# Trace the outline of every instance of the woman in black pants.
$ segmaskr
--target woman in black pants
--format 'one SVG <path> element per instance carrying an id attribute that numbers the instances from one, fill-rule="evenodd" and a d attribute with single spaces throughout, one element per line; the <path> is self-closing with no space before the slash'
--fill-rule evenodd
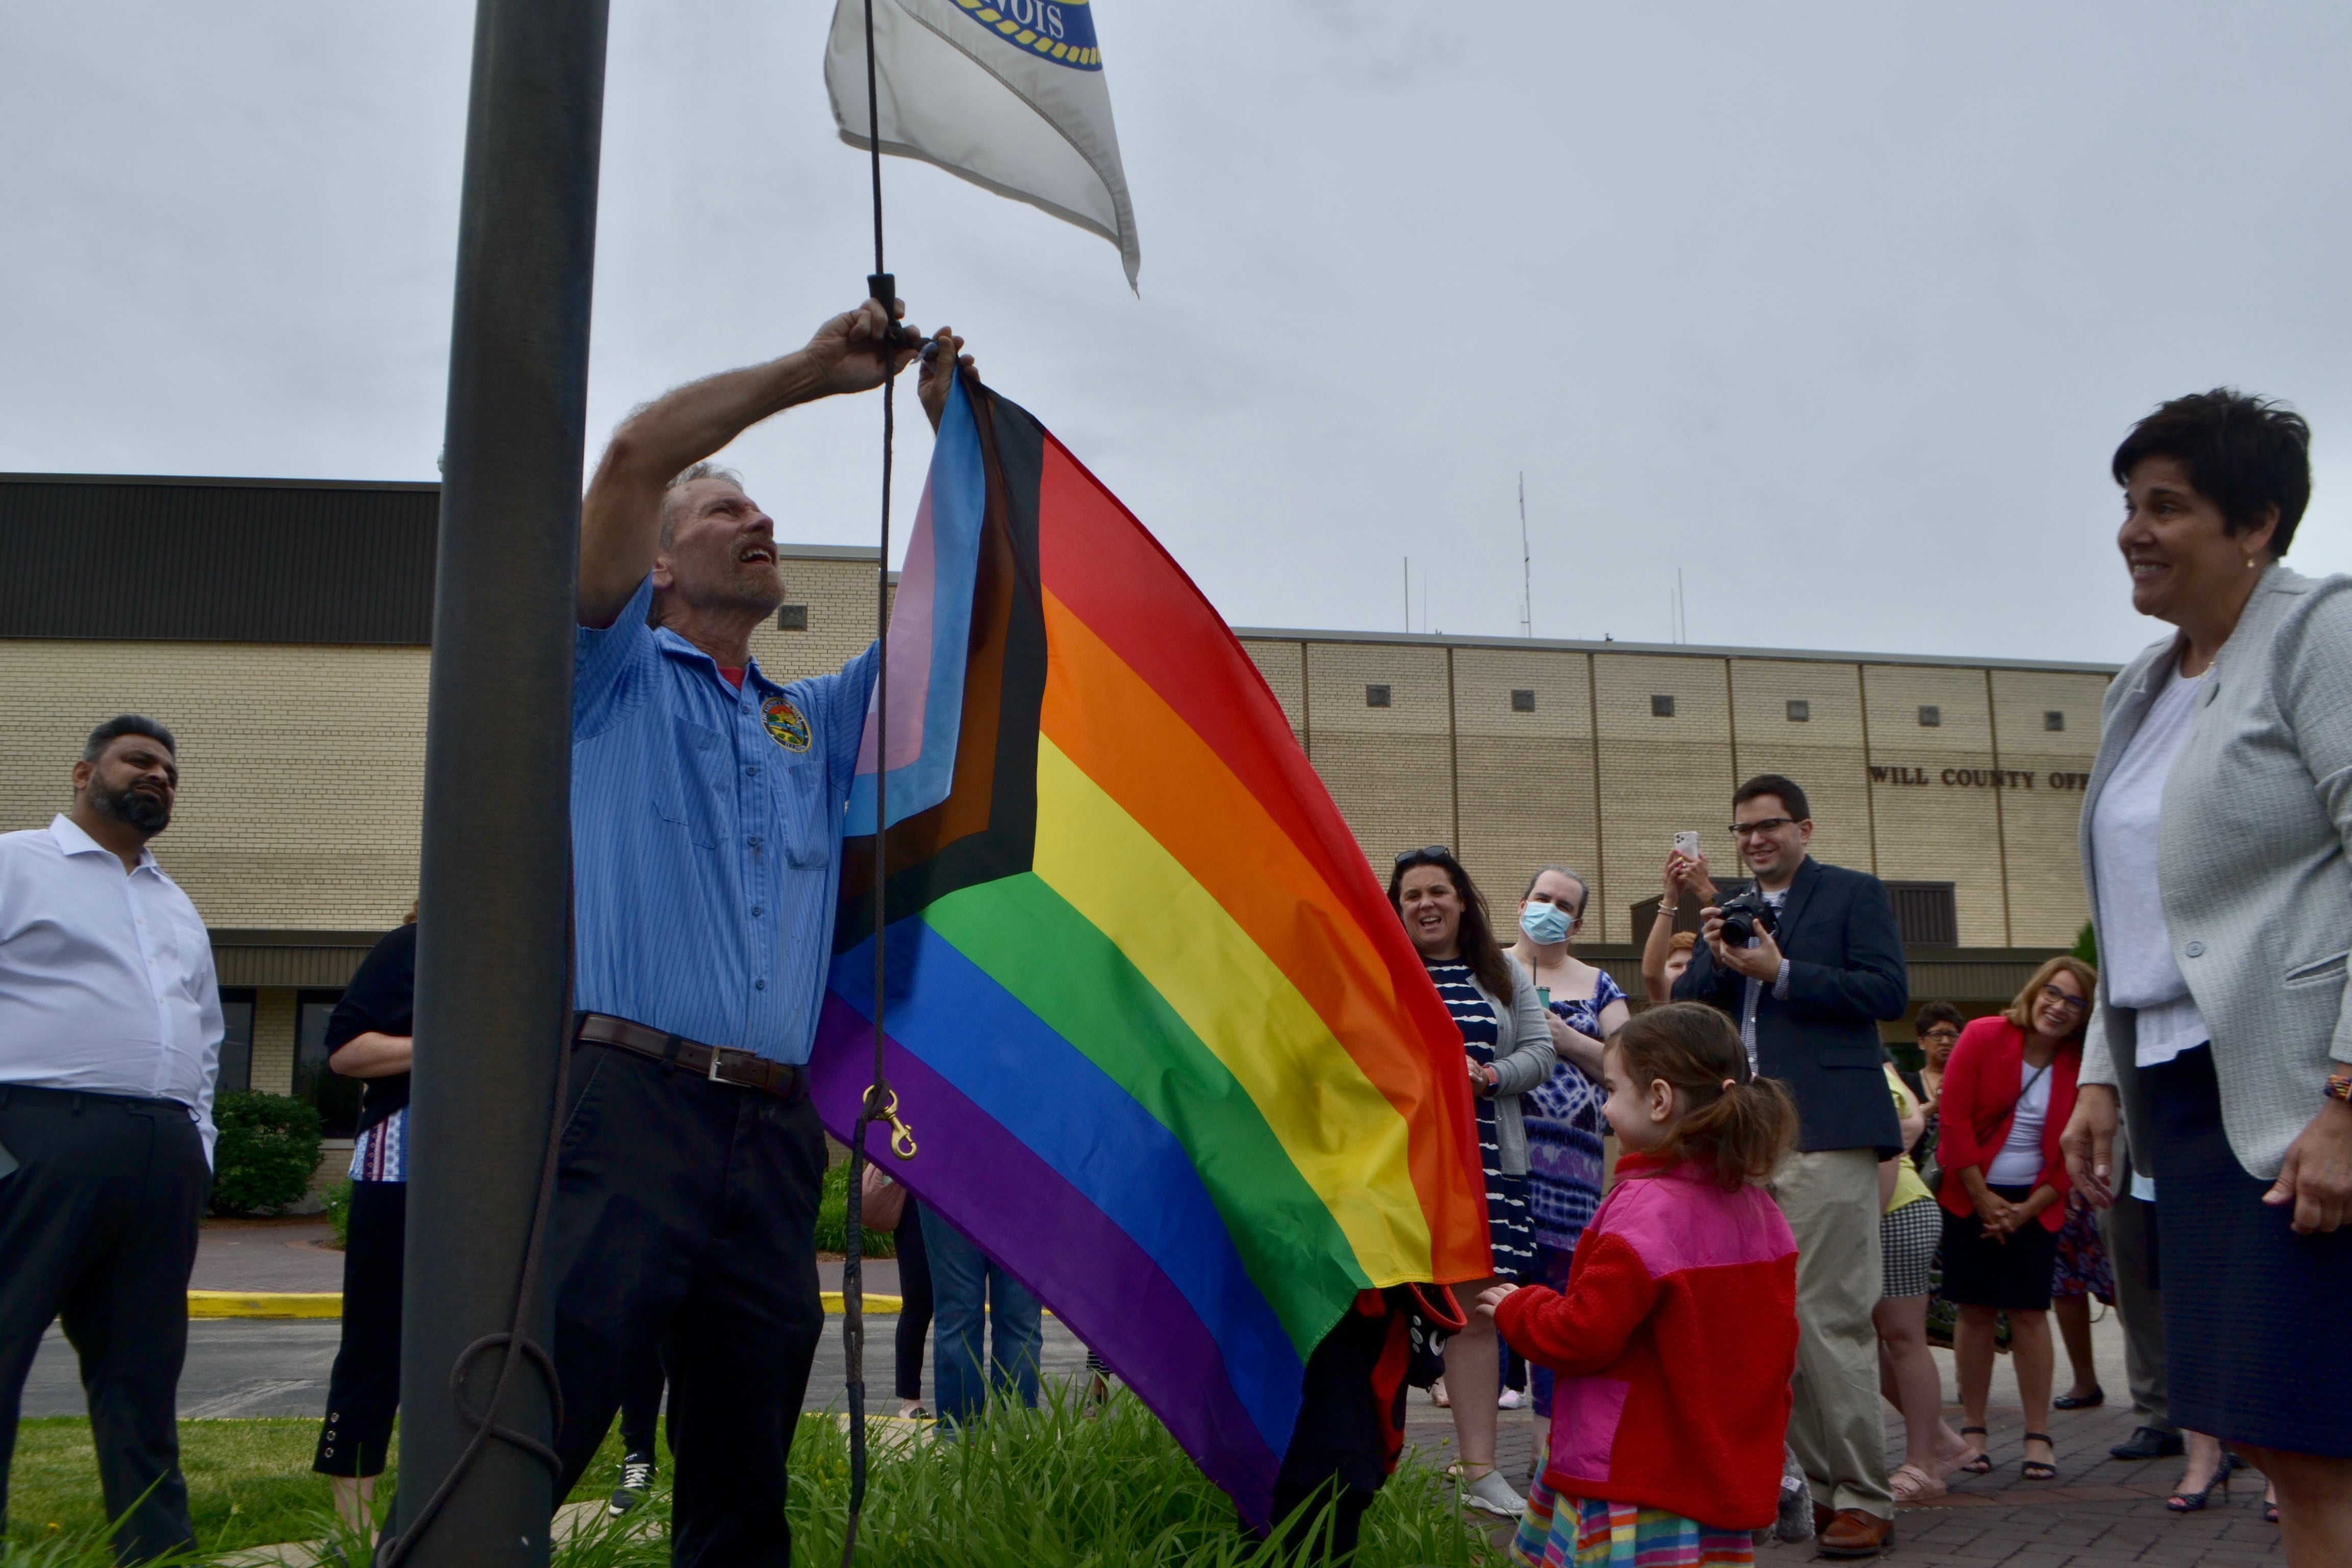
<path id="1" fill-rule="evenodd" d="M 908 1193 L 896 1231 L 896 1256 L 902 1301 L 896 1330 L 896 1386 L 902 1419 L 927 1415 L 921 1404 L 920 1394 L 926 1340 L 933 1319 L 933 1300 L 929 1273 L 923 1242 L 919 1203 Z"/>
<path id="2" fill-rule="evenodd" d="M 410 1073 L 416 928 L 414 906 L 405 922 L 380 941 L 361 965 L 331 1017 L 325 1037 L 331 1069 L 364 1081 L 358 1136 L 350 1169 L 352 1196 L 344 1269 L 341 1335 L 313 1468 L 331 1478 L 336 1512 L 350 1529 L 373 1532 L 373 1481 L 383 1470 L 398 1401 Z"/>

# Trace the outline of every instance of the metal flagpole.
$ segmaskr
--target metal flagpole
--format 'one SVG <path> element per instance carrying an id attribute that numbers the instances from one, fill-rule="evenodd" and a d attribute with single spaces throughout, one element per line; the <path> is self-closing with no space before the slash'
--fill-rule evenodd
<path id="1" fill-rule="evenodd" d="M 383 1564 L 546 1564 L 561 1404 L 546 1352 L 551 1312 L 538 1258 L 552 1196 L 552 1131 L 569 1031 L 570 721 L 578 543 L 607 12 L 604 0 L 478 0 L 457 268 L 427 730 L 402 1376 L 401 1487 Z"/>

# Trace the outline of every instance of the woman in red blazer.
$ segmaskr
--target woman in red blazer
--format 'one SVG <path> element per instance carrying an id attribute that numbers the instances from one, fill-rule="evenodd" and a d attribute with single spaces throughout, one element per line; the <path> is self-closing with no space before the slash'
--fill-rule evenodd
<path id="1" fill-rule="evenodd" d="M 1992 1468 L 1982 1444 L 1999 1312 L 2007 1311 L 2026 1428 L 2022 1474 L 2027 1480 L 2055 1478 L 2054 1449 L 2044 1430 L 2054 1363 L 2048 1313 L 2057 1240 L 2070 1184 L 2059 1141 L 2074 1104 L 2083 1037 L 2096 984 L 2095 971 L 2069 956 L 2043 963 L 2006 1012 L 1968 1024 L 1947 1061 L 1940 1108 L 1942 1293 L 1959 1309 L 1954 1352 L 1970 1452 L 1958 1468 L 1978 1474 Z"/>

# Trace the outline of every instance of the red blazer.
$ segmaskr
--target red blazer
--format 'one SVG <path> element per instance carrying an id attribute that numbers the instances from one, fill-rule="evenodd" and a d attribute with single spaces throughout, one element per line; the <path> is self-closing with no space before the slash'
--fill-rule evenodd
<path id="1" fill-rule="evenodd" d="M 1969 1165 L 1988 1170 L 2007 1140 L 2013 1119 L 2023 1063 L 2024 1032 L 1997 1014 L 1968 1023 L 1948 1059 L 1938 1109 L 1940 1130 L 1937 1157 L 1942 1171 L 1940 1203 L 1947 1211 L 1963 1218 L 1976 1212 L 1958 1173 Z M 2053 1233 L 2063 1227 L 2070 1184 L 2059 1143 L 2075 1101 L 2082 1051 L 2079 1038 L 2063 1043 L 2049 1066 L 2050 1097 L 2042 1138 L 2043 1166 L 2035 1184 L 2053 1186 L 2062 1200 L 2042 1210 L 2038 1222 Z"/>

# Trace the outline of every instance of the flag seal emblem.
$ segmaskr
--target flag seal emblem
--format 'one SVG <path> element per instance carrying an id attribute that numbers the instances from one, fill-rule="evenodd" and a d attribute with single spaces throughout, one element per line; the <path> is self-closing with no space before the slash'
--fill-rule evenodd
<path id="1" fill-rule="evenodd" d="M 772 739 L 782 747 L 794 752 L 807 752 L 812 742 L 812 732 L 806 718 L 787 700 L 780 696 L 770 698 L 761 709 L 764 725 Z"/>
<path id="2" fill-rule="evenodd" d="M 1093 26 L 1089 0 L 955 0 L 958 6 L 972 20 L 994 32 L 1020 49 L 1073 68 L 1092 71 L 1101 70 L 1101 53 Z"/>

